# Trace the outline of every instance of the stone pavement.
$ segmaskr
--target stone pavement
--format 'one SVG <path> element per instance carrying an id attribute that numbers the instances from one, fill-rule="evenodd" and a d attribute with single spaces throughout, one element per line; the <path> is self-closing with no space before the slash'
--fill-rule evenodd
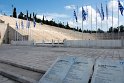
<path id="1" fill-rule="evenodd" d="M 100 57 L 107 58 L 120 59 L 124 59 L 124 49 L 104 49 L 88 48 L 76 48 L 54 47 L 43 47 L 27 46 L 16 46 L 6 45 L 2 45 L 0 48 L 0 60 L 4 60 L 7 61 L 21 65 L 37 69 L 47 71 L 48 69 L 53 63 L 57 58 L 59 56 L 69 56 L 67 55 L 82 56 L 91 57 L 95 59 Z"/>
<path id="2" fill-rule="evenodd" d="M 7 78 L 0 75 L 0 83 L 20 83 Z"/>

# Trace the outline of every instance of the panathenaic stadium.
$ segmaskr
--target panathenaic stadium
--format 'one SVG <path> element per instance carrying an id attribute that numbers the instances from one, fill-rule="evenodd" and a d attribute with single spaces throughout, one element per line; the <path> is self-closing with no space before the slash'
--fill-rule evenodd
<path id="1" fill-rule="evenodd" d="M 19 26 L 17 30 L 16 26 L 16 22 L 17 20 L 20 24 L 22 20 L 6 16 L 0 16 L 0 83 L 120 83 L 124 83 L 123 76 L 124 78 L 124 33 L 83 33 L 70 30 L 68 30 L 56 27 L 38 23 L 37 22 L 36 27 L 33 26 L 33 22 L 30 22 L 30 28 L 26 28 L 26 26 L 27 20 L 23 20 L 24 24 L 24 28 L 23 29 Z M 97 82 L 96 81 L 95 79 L 97 79 Z"/>

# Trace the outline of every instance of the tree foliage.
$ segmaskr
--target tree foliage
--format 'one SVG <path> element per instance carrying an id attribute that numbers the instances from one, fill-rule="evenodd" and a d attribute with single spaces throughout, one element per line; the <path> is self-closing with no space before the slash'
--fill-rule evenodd
<path id="1" fill-rule="evenodd" d="M 20 14 L 19 13 L 18 18 L 23 19 L 25 18 L 23 17 L 24 15 L 21 11 Z"/>
<path id="2" fill-rule="evenodd" d="M 16 9 L 14 6 L 13 13 L 13 17 L 16 18 L 17 18 L 17 14 Z"/>
<path id="3" fill-rule="evenodd" d="M 28 10 L 25 15 L 23 12 L 21 12 L 19 13 L 18 18 L 22 19 L 27 20 L 27 17 L 31 22 L 32 20 L 33 22 L 34 18 L 37 23 L 46 24 L 51 26 L 55 26 L 59 28 L 62 28 L 75 31 L 82 32 L 82 29 L 79 27 L 75 27 L 77 28 L 70 27 L 69 23 L 67 22 L 65 26 L 64 23 L 65 22 L 62 22 L 56 23 L 53 19 L 49 21 L 50 20 L 45 20 L 45 18 L 44 14 L 42 19 L 38 18 L 37 17 L 37 13 L 33 12 L 33 14 L 31 13 L 29 14 Z M 120 32 L 124 32 L 124 26 L 122 25 L 118 27 L 110 27 L 108 31 L 107 32 L 109 33 L 114 32 L 115 33 Z M 89 30 L 83 30 L 83 33 L 97 33 L 95 32 L 100 33 L 104 33 L 104 31 L 100 29 L 96 30 L 91 30 L 93 31 Z M 15 6 L 13 9 L 13 15 L 12 16 L 16 18 L 17 18 L 17 14 Z"/>
<path id="4" fill-rule="evenodd" d="M 124 26 L 122 25 L 117 27 L 116 28 L 110 27 L 108 32 L 110 33 L 114 32 L 112 33 L 124 32 Z"/>

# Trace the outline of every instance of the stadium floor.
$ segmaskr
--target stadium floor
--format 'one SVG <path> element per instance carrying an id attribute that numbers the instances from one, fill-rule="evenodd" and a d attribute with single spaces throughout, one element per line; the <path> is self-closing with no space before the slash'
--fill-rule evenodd
<path id="1" fill-rule="evenodd" d="M 0 60 L 3 60 L 9 62 L 14 63 L 25 66 L 40 70 L 47 71 L 47 70 L 57 58 L 57 57 L 62 56 L 70 56 L 68 55 L 75 56 L 81 56 L 90 57 L 96 59 L 101 57 L 104 58 L 120 59 L 124 59 L 124 49 L 105 49 L 99 48 L 101 49 L 95 48 L 78 48 L 62 47 L 44 47 L 28 46 L 17 46 L 7 45 L 4 45 L 0 46 Z"/>

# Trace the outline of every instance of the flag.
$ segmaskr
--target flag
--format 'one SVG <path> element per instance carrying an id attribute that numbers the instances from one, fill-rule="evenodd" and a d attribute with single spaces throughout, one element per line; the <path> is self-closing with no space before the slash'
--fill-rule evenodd
<path id="1" fill-rule="evenodd" d="M 30 22 L 27 18 L 27 23 L 26 28 L 30 28 Z"/>
<path id="2" fill-rule="evenodd" d="M 86 16 L 87 14 L 84 9 L 82 6 L 82 18 L 84 22 L 86 20 Z"/>
<path id="3" fill-rule="evenodd" d="M 30 28 L 30 21 L 28 21 L 28 28 Z"/>
<path id="4" fill-rule="evenodd" d="M 18 24 L 16 20 L 16 29 L 18 29 Z"/>
<path id="5" fill-rule="evenodd" d="M 19 29 L 20 27 L 20 20 L 19 22 Z"/>
<path id="6" fill-rule="evenodd" d="M 34 26 L 35 28 L 36 24 L 35 18 L 33 20 Z"/>
<path id="7" fill-rule="evenodd" d="M 24 26 L 23 21 L 21 21 L 21 27 L 23 30 Z"/>
<path id="8" fill-rule="evenodd" d="M 104 20 L 104 13 L 102 3 L 101 4 L 101 19 Z"/>
<path id="9" fill-rule="evenodd" d="M 99 9 L 97 7 L 96 12 L 99 13 L 99 14 L 101 18 L 101 13 Z"/>
<path id="10" fill-rule="evenodd" d="M 77 23 L 77 16 L 75 10 L 74 11 L 74 16 Z"/>
<path id="11" fill-rule="evenodd" d="M 122 16 L 123 16 L 123 12 L 124 8 L 120 2 L 119 0 L 118 1 L 118 7 L 120 11 Z"/>
<path id="12" fill-rule="evenodd" d="M 27 29 L 28 27 L 28 20 L 27 18 L 26 27 Z"/>
<path id="13" fill-rule="evenodd" d="M 108 21 L 108 7 L 106 3 L 106 17 Z"/>
<path id="14" fill-rule="evenodd" d="M 88 10 L 87 5 L 86 7 L 87 19 L 88 21 Z"/>

